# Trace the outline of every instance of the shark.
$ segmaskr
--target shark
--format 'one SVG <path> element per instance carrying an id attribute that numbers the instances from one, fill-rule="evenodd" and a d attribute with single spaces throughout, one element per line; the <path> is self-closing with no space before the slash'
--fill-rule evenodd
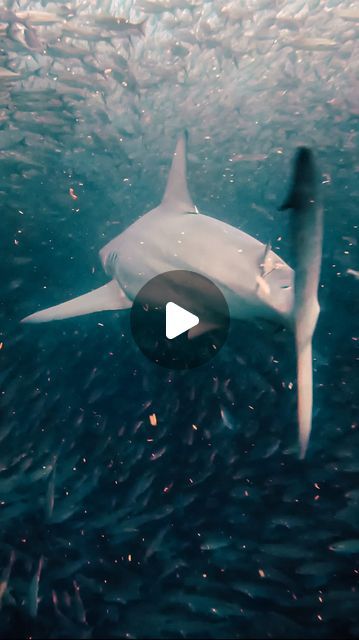
<path id="1" fill-rule="evenodd" d="M 231 319 L 246 320 L 268 320 L 289 328 L 294 332 L 297 353 L 298 413 L 300 456 L 305 457 L 311 428 L 312 402 L 312 338 L 319 312 L 317 293 L 321 256 L 321 233 L 322 217 L 318 212 L 314 161 L 310 149 L 299 150 L 295 165 L 291 190 L 281 209 L 292 209 L 294 242 L 298 267 L 297 273 L 278 255 L 272 250 L 270 243 L 265 244 L 241 230 L 219 219 L 201 213 L 193 201 L 187 185 L 187 145 L 188 135 L 186 131 L 178 137 L 162 200 L 159 205 L 141 216 L 120 234 L 104 246 L 99 253 L 103 268 L 109 280 L 101 287 L 62 303 L 34 313 L 24 318 L 22 323 L 39 323 L 69 318 L 106 310 L 129 310 L 138 292 L 152 277 L 175 270 L 186 270 L 200 274 L 211 280 L 222 292 L 227 302 Z M 189 337 L 193 338 L 214 328 L 200 322 Z"/>
<path id="2" fill-rule="evenodd" d="M 311 150 L 304 147 L 298 149 L 294 164 L 292 183 L 286 199 L 280 208 L 281 211 L 288 209 L 292 210 L 290 221 L 292 249 L 295 269 L 294 274 L 294 287 L 293 314 L 297 361 L 297 375 L 298 419 L 300 431 L 301 457 L 304 458 L 311 431 L 313 396 L 312 338 L 317 324 L 320 311 L 318 296 L 322 258 L 323 228 L 324 211 L 318 193 L 318 177 L 313 154 Z"/>

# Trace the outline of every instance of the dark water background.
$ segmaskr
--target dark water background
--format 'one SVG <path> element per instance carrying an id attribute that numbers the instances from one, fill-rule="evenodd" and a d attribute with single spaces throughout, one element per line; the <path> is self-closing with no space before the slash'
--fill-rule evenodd
<path id="1" fill-rule="evenodd" d="M 346 271 L 358 268 L 358 149 L 326 145 L 313 145 L 323 178 L 322 193 L 325 209 L 325 235 L 320 297 L 321 313 L 315 337 L 315 391 L 313 432 L 306 460 L 297 460 L 295 361 L 292 335 L 243 323 L 234 326 L 223 350 L 211 363 L 189 372 L 171 372 L 148 363 L 131 340 L 128 313 L 108 312 L 46 325 L 19 325 L 20 318 L 106 283 L 98 257 L 99 248 L 160 200 L 176 135 L 185 123 L 182 113 L 151 149 L 153 130 L 136 140 L 137 155 L 95 136 L 87 147 L 79 136 L 78 111 L 68 108 L 66 128 L 55 135 L 59 153 L 35 143 L 25 151 L 38 168 L 33 172 L 7 155 L 1 162 L 0 403 L 0 585 L 14 550 L 12 571 L 1 599 L 0 637 L 89 637 L 338 638 L 359 636 L 358 559 L 359 544 L 358 341 L 358 280 Z M 274 153 L 279 141 L 266 132 L 268 159 L 235 164 L 232 183 L 225 178 L 228 154 L 221 140 L 244 135 L 232 116 L 220 133 L 214 119 L 200 124 L 214 139 L 204 143 L 202 134 L 190 129 L 189 184 L 198 209 L 232 223 L 267 243 L 269 239 L 283 258 L 290 260 L 286 215 L 275 212 L 285 192 L 293 149 L 302 137 L 287 132 L 283 155 Z M 357 117 L 342 110 L 332 137 L 357 133 Z M 34 576 L 43 558 L 37 602 Z M 149 415 L 156 414 L 157 426 L 151 426 Z M 70 196 L 70 188 L 79 196 L 75 202 Z M 54 509 L 49 507 L 54 491 Z"/>

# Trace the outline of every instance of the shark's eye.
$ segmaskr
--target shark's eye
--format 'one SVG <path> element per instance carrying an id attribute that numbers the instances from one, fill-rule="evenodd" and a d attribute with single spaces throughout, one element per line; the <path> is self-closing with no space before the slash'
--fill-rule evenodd
<path id="1" fill-rule="evenodd" d="M 291 289 L 291 285 L 285 284 L 286 285 L 281 285 L 281 288 L 284 289 Z"/>

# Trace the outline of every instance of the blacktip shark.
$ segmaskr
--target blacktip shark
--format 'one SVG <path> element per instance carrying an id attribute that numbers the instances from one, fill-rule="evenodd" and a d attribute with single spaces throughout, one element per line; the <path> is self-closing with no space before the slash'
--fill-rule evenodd
<path id="1" fill-rule="evenodd" d="M 178 139 L 163 198 L 159 206 L 146 213 L 101 249 L 100 256 L 104 270 L 111 280 L 103 286 L 66 302 L 29 315 L 22 322 L 37 323 L 68 318 L 105 310 L 124 310 L 130 308 L 138 292 L 151 278 L 172 270 L 186 270 L 198 273 L 208 278 L 218 286 L 226 299 L 232 319 L 267 319 L 291 328 L 295 332 L 298 369 L 298 420 L 301 458 L 305 456 L 311 428 L 312 402 L 312 337 L 319 311 L 317 292 L 321 258 L 321 209 L 317 206 L 314 164 L 311 152 L 305 149 L 297 153 L 292 190 L 282 208 L 293 208 L 293 226 L 296 243 L 297 273 L 272 250 L 270 244 L 265 245 L 248 234 L 218 219 L 201 214 L 193 202 L 187 186 L 186 155 L 187 134 L 183 133 Z M 214 327 L 203 327 L 200 322 L 189 334 L 193 338 Z"/>

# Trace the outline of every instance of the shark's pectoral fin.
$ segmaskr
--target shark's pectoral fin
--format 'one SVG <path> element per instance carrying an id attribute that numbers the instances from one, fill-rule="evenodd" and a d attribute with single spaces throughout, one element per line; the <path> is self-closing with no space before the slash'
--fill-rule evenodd
<path id="1" fill-rule="evenodd" d="M 167 208 L 171 208 L 175 211 L 182 211 L 188 213 L 199 213 L 192 200 L 187 186 L 186 165 L 186 146 L 188 134 L 185 131 L 178 139 L 171 166 L 164 195 L 162 201 L 161 205 Z"/>
<path id="2" fill-rule="evenodd" d="M 101 287 L 90 292 L 58 305 L 51 307 L 28 316 L 21 320 L 22 323 L 39 323 L 79 316 L 105 310 L 113 310 L 128 309 L 132 306 L 132 302 L 128 299 L 124 292 L 116 281 L 112 281 Z"/>

